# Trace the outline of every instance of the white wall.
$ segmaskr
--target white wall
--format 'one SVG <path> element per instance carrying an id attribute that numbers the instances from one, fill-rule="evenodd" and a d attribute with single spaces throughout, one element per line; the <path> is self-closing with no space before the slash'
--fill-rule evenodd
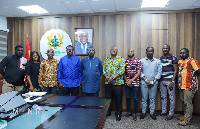
<path id="1" fill-rule="evenodd" d="M 0 30 L 6 31 L 9 32 L 9 30 L 7 28 L 7 21 L 6 17 L 0 16 Z"/>

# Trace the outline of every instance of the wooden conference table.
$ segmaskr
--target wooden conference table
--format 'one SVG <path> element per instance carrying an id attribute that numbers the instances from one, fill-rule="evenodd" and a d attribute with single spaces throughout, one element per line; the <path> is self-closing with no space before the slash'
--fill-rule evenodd
<path id="1" fill-rule="evenodd" d="M 9 120 L 6 129 L 11 129 L 15 128 L 20 129 L 74 129 L 87 129 L 102 128 L 108 109 L 110 105 L 111 100 L 95 97 L 91 97 L 71 96 L 49 95 L 47 95 L 43 97 L 43 98 L 32 103 L 27 103 L 31 105 L 30 106 L 26 111 Z M 38 113 L 33 111 L 31 113 L 29 109 L 33 104 L 37 104 L 42 107 L 42 111 Z"/>

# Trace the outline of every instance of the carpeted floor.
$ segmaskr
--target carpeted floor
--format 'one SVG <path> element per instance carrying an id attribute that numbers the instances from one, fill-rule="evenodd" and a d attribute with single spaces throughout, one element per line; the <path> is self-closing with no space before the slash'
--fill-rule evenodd
<path id="1" fill-rule="evenodd" d="M 193 116 L 193 117 L 191 121 L 192 125 L 186 126 L 182 126 L 178 125 L 179 120 L 178 120 L 175 118 L 182 116 L 180 115 L 175 115 L 173 119 L 169 121 L 166 121 L 165 118 L 167 116 L 157 116 L 157 120 L 155 120 L 155 121 L 151 119 L 149 114 L 146 115 L 145 119 L 141 120 L 140 121 L 139 115 L 141 114 L 137 114 L 137 121 L 133 121 L 132 116 L 127 117 L 123 117 L 126 113 L 122 113 L 122 118 L 121 121 L 116 121 L 115 114 L 115 112 L 112 112 L 112 115 L 107 117 L 104 123 L 103 129 L 200 129 L 200 116 Z"/>

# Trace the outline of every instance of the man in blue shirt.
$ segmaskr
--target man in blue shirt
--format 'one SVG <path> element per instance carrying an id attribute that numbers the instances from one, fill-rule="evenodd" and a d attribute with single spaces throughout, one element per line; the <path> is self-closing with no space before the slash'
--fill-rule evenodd
<path id="1" fill-rule="evenodd" d="M 97 57 L 94 56 L 95 52 L 95 49 L 92 47 L 88 47 L 87 50 L 88 57 L 84 58 L 81 63 L 81 67 L 82 81 L 82 86 L 83 96 L 94 96 L 98 97 L 99 96 L 100 82 L 100 76 L 102 75 L 103 71 L 102 61 Z"/>
<path id="2" fill-rule="evenodd" d="M 142 114 L 140 115 L 140 119 L 144 119 L 146 112 L 148 96 L 149 96 L 150 102 L 149 109 L 150 107 L 150 116 L 153 120 L 157 120 L 156 116 L 154 115 L 155 109 L 155 99 L 157 91 L 158 84 L 158 80 L 161 78 L 162 70 L 162 65 L 159 59 L 154 58 L 153 56 L 154 52 L 154 48 L 152 47 L 147 47 L 146 51 L 147 57 L 141 59 L 142 66 L 141 79 L 141 86 L 142 100 L 141 104 L 142 108 Z"/>
<path id="3" fill-rule="evenodd" d="M 80 58 L 74 55 L 73 54 L 74 49 L 73 46 L 69 45 L 66 47 L 67 55 L 61 58 L 59 63 L 57 75 L 58 82 L 58 86 L 61 88 L 63 88 L 63 94 L 65 95 L 69 95 L 78 96 L 80 83 L 81 79 L 81 63 Z"/>

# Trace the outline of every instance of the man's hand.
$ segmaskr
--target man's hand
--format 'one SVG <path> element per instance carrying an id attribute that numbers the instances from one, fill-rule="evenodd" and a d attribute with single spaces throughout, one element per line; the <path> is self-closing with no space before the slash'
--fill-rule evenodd
<path id="1" fill-rule="evenodd" d="M 110 77 L 109 76 L 108 83 L 112 83 L 113 79 L 114 78 Z"/>
<path id="2" fill-rule="evenodd" d="M 41 88 L 42 92 L 44 88 L 42 85 Z"/>
<path id="3" fill-rule="evenodd" d="M 173 90 L 173 83 L 172 81 L 169 85 L 169 90 Z"/>
<path id="4" fill-rule="evenodd" d="M 130 87 L 132 87 L 132 82 L 133 81 L 129 80 L 125 82 L 127 83 L 126 84 Z"/>
<path id="5" fill-rule="evenodd" d="M 152 85 L 150 84 L 150 80 L 147 80 L 146 82 L 147 86 L 148 86 Z"/>

